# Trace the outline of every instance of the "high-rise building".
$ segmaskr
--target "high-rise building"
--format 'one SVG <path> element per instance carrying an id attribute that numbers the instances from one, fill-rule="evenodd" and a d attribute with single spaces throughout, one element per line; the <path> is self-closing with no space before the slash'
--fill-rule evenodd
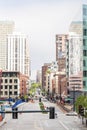
<path id="1" fill-rule="evenodd" d="M 0 21 L 0 68 L 4 70 L 6 70 L 6 61 L 7 57 L 7 53 L 6 49 L 7 51 L 7 45 L 6 47 L 7 43 L 7 36 L 8 34 L 12 34 L 14 30 L 14 22 L 10 21 Z"/>
<path id="2" fill-rule="evenodd" d="M 37 70 L 36 78 L 36 82 L 39 83 L 41 83 L 41 78 L 42 78 L 41 74 L 41 70 Z"/>
<path id="3" fill-rule="evenodd" d="M 82 21 L 74 21 L 70 24 L 69 33 L 69 61 L 68 59 L 69 63 L 69 89 L 72 90 L 74 88 L 79 90 L 83 88 L 82 83 L 82 67 L 83 69 L 82 59 L 83 55 L 82 50 Z"/>
<path id="4" fill-rule="evenodd" d="M 68 39 L 68 34 L 57 34 L 56 37 L 56 60 L 58 63 L 58 71 L 61 71 L 59 72 L 64 71 L 65 73 L 66 67 L 66 42 Z"/>
<path id="5" fill-rule="evenodd" d="M 83 20 L 83 31 L 82 29 L 83 33 L 83 48 L 82 46 L 83 52 L 83 89 L 86 93 L 87 91 L 87 5 L 83 5 L 83 10 L 82 8 L 83 16 L 82 14 L 83 18 L 82 16 Z"/>
<path id="6" fill-rule="evenodd" d="M 29 71 L 30 73 L 30 65 L 29 60 L 30 62 L 29 53 L 29 44 L 28 37 L 26 35 L 20 34 L 9 34 L 7 38 L 7 69 L 11 71 L 17 71 L 22 72 L 20 73 L 27 75 L 25 76 L 29 76 L 30 75 Z"/>
<path id="7" fill-rule="evenodd" d="M 87 92 L 87 5 L 83 5 L 82 8 L 82 13 L 80 13 L 82 16 L 80 20 L 72 22 L 70 26 L 69 32 L 70 30 L 69 37 L 69 47 L 68 45 L 69 51 L 69 57 L 68 61 L 69 65 L 69 79 L 70 79 L 69 83 L 69 87 L 77 87 L 75 88 L 80 87 L 78 88 L 82 87 L 82 91 Z"/>
<path id="8" fill-rule="evenodd" d="M 49 65 L 50 67 L 51 63 L 45 63 L 42 67 L 42 88 L 45 89 L 46 87 L 46 76 L 48 68 Z"/>
<path id="9" fill-rule="evenodd" d="M 82 22 L 80 21 L 75 21 L 71 23 L 69 31 L 69 76 L 72 75 L 76 75 L 82 71 L 82 54 L 83 56 L 82 51 Z"/>
<path id="10" fill-rule="evenodd" d="M 56 60 L 57 62 L 59 58 L 64 58 L 66 55 L 66 41 L 68 38 L 68 34 L 57 34 L 56 37 Z"/>

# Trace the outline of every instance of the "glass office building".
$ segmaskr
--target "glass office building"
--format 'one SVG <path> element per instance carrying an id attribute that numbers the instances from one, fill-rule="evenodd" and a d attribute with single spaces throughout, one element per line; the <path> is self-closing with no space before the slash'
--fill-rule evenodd
<path id="1" fill-rule="evenodd" d="M 77 83 L 76 81 L 76 85 L 74 84 L 72 84 L 72 85 L 77 87 L 78 86 L 79 86 L 84 93 L 87 93 L 87 5 L 82 5 L 82 9 L 80 13 L 79 11 L 80 18 L 79 16 L 80 19 L 75 19 L 71 24 L 69 30 L 69 38 L 68 49 L 69 49 L 67 54 L 69 55 L 67 64 L 68 64 L 69 68 L 67 70 L 67 75 L 69 75 L 69 78 L 75 76 L 75 81 L 72 81 L 74 83 L 75 83 L 76 79 L 76 75 L 81 77 L 80 78 L 80 80 L 78 81 L 78 85 Z M 71 80 L 70 79 L 69 85 L 70 89 L 72 87 L 71 85 Z M 81 80 L 81 84 L 82 83 L 80 86 L 79 81 Z M 68 72 L 69 70 L 69 74 Z"/>
<path id="2" fill-rule="evenodd" d="M 83 91 L 85 91 L 86 93 L 87 89 L 87 5 L 83 5 L 82 12 L 83 12 L 82 17 L 83 15 Z"/>

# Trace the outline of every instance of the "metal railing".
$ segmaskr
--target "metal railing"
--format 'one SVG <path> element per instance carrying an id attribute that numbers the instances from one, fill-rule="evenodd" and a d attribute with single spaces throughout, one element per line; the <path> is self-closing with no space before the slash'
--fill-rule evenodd
<path id="1" fill-rule="evenodd" d="M 1 115 L 4 114 L 8 114 L 12 113 L 12 118 L 14 119 L 18 119 L 18 113 L 48 113 L 49 111 L 49 119 L 55 119 L 55 107 L 49 107 L 49 109 L 45 110 L 27 110 L 23 111 L 25 110 L 21 111 L 17 109 L 19 108 L 12 109 L 12 111 L 0 111 Z"/>

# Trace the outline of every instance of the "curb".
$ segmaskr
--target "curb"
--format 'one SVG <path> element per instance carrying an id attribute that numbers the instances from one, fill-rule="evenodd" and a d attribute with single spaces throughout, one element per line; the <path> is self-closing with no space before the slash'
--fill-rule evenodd
<path id="1" fill-rule="evenodd" d="M 69 112 L 72 111 L 60 103 L 58 103 L 56 104 L 66 112 Z"/>

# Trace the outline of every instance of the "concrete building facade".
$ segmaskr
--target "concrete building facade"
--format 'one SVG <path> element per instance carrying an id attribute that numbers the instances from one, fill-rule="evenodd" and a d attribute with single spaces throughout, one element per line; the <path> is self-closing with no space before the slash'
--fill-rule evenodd
<path id="1" fill-rule="evenodd" d="M 56 37 L 56 60 L 57 62 L 59 58 L 62 58 L 66 56 L 66 41 L 68 38 L 68 34 L 57 34 Z"/>
<path id="2" fill-rule="evenodd" d="M 82 29 L 83 33 L 83 91 L 87 93 L 87 5 L 83 5 L 82 11 L 83 9 L 82 13 L 83 11 L 83 31 Z"/>
<path id="3" fill-rule="evenodd" d="M 30 64 L 29 49 L 29 44 L 28 37 L 26 35 L 20 34 L 9 34 L 7 38 L 7 69 L 11 71 L 18 71 L 27 76 L 30 76 Z"/>
<path id="4" fill-rule="evenodd" d="M 18 97 L 18 96 L 20 92 L 20 84 L 19 80 L 20 74 L 19 72 L 14 72 L 2 71 L 2 74 L 0 80 L 1 81 L 0 88 L 0 97 L 3 98 L 8 98 L 12 97 L 13 98 Z"/>
<path id="5" fill-rule="evenodd" d="M 48 68 L 48 65 L 49 67 L 50 63 L 45 63 L 42 67 L 42 88 L 45 89 L 46 87 L 46 76 Z"/>
<path id="6" fill-rule="evenodd" d="M 12 34 L 14 30 L 14 22 L 12 21 L 0 21 L 0 68 L 4 70 L 8 69 L 7 68 L 7 62 L 6 64 L 7 60 L 6 61 L 7 58 L 7 36 L 8 34 Z"/>
<path id="7" fill-rule="evenodd" d="M 73 88 L 73 86 L 76 90 L 78 87 L 79 91 L 81 88 L 82 92 L 87 92 L 87 5 L 83 5 L 82 8 L 82 14 L 81 12 L 82 16 L 81 19 L 78 21 L 73 21 L 70 26 L 69 31 L 69 41 L 67 43 L 69 42 L 68 46 L 67 46 L 69 50 L 70 51 L 67 51 L 69 55 L 69 58 L 67 55 L 68 59 L 67 57 L 68 64 L 66 65 L 70 67 L 69 68 L 67 71 L 68 76 L 69 75 L 69 88 Z M 68 72 L 69 70 L 69 73 Z"/>
<path id="8" fill-rule="evenodd" d="M 21 94 L 21 96 L 26 95 L 28 91 L 27 92 L 28 88 L 27 82 L 29 81 L 28 76 L 26 76 L 17 71 L 1 71 L 0 76 L 0 98 L 11 98 L 9 97 L 14 98 L 19 97 Z"/>
<path id="9" fill-rule="evenodd" d="M 42 70 L 37 70 L 36 78 L 36 82 L 41 84 L 42 78 L 41 74 L 42 76 L 41 71 Z"/>

